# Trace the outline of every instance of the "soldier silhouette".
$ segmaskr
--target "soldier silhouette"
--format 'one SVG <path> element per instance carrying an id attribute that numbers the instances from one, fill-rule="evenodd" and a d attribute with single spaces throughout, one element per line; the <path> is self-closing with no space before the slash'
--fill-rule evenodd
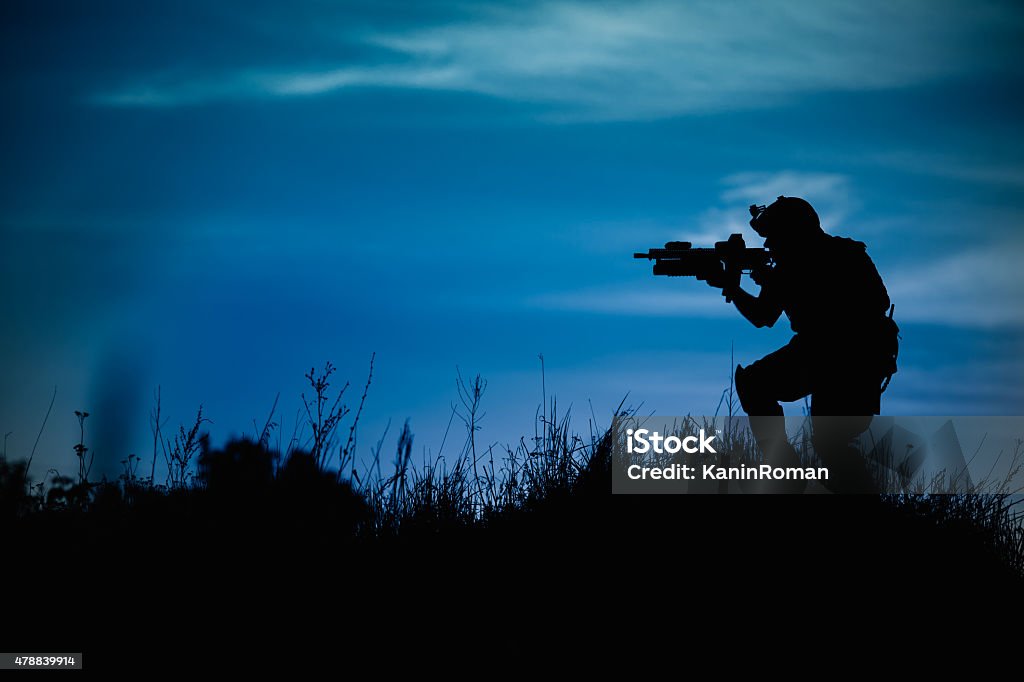
<path id="1" fill-rule="evenodd" d="M 797 453 L 787 439 L 781 403 L 811 396 L 812 444 L 831 474 L 827 486 L 835 492 L 873 492 L 878 490 L 860 453 L 851 443 L 880 411 L 881 394 L 895 370 L 898 329 L 892 319 L 892 309 L 885 286 L 862 242 L 826 234 L 813 207 L 804 199 L 781 196 L 767 208 L 752 205 L 750 225 L 764 240 L 774 265 L 752 273 L 753 280 L 762 287 L 757 297 L 741 288 L 738 276 L 711 276 L 707 282 L 734 303 L 739 312 L 756 327 L 772 327 L 784 312 L 795 334 L 786 345 L 747 366 L 737 365 L 734 384 L 742 407 L 750 418 L 751 430 L 767 460 L 775 466 L 799 466 Z M 797 492 L 791 487 L 779 491 Z"/>

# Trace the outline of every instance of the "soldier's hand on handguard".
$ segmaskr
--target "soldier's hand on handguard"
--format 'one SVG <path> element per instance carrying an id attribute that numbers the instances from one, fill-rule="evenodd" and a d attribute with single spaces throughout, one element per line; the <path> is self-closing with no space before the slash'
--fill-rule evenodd
<path id="1" fill-rule="evenodd" d="M 724 266 L 721 270 L 715 271 L 707 271 L 696 275 L 696 279 L 706 281 L 710 287 L 722 289 L 725 285 L 725 273 Z"/>
<path id="2" fill-rule="evenodd" d="M 720 269 L 707 272 L 697 276 L 697 278 L 706 281 L 709 286 L 722 290 L 722 295 L 727 296 L 733 289 L 739 285 L 738 277 L 730 275 L 723 265 Z"/>

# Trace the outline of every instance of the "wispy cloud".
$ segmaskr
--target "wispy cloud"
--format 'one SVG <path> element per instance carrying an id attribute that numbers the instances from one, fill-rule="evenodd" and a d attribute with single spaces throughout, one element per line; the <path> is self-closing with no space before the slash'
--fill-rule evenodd
<path id="1" fill-rule="evenodd" d="M 879 154 L 874 157 L 875 161 L 881 165 L 899 170 L 964 182 L 1017 189 L 1024 189 L 1024 170 L 1019 163 L 1011 163 L 991 161 L 981 161 L 975 158 L 966 158 L 962 155 L 904 151 Z"/>
<path id="2" fill-rule="evenodd" d="M 620 288 L 592 289 L 581 291 L 541 294 L 527 300 L 527 306 L 545 309 L 642 317 L 682 317 L 686 316 L 724 318 L 732 317 L 734 313 L 722 304 L 721 297 L 704 287 L 698 290 L 697 283 L 690 280 L 691 291 L 645 291 L 641 290 L 625 291 Z"/>
<path id="3" fill-rule="evenodd" d="M 734 173 L 721 180 L 722 190 L 719 196 L 719 203 L 702 211 L 693 225 L 683 227 L 672 234 L 672 238 L 699 244 L 708 244 L 723 239 L 734 232 L 754 236 L 749 224 L 748 206 L 752 204 L 770 204 L 779 196 L 792 196 L 805 198 L 815 207 L 826 230 L 843 222 L 858 207 L 849 176 L 837 173 L 782 170 L 778 171 L 750 171 Z"/>
<path id="4" fill-rule="evenodd" d="M 842 223 L 857 207 L 850 178 L 842 174 L 827 172 L 800 172 L 785 170 L 773 172 L 744 172 L 731 175 L 722 180 L 726 188 L 721 195 L 722 200 L 732 207 L 730 213 L 738 212 L 751 204 L 770 204 L 779 196 L 801 197 L 810 202 L 817 212 L 825 229 Z"/>
<path id="5" fill-rule="evenodd" d="M 722 181 L 726 188 L 722 195 L 722 200 L 758 203 L 772 200 L 781 195 L 806 197 L 818 204 L 825 202 L 835 205 L 849 203 L 849 181 L 846 176 L 834 173 L 779 171 L 777 172 L 743 172 L 728 176 Z"/>
<path id="6" fill-rule="evenodd" d="M 963 327 L 990 328 L 1010 326 L 1024 328 L 1024 308 L 1020 304 L 1021 293 L 1024 289 L 1024 270 L 1021 266 L 1020 255 L 1024 250 L 1024 245 L 1017 239 L 1001 243 L 995 243 L 954 253 L 945 258 L 921 264 L 910 264 L 888 276 L 887 286 L 900 319 L 909 322 L 923 322 Z"/>
<path id="7" fill-rule="evenodd" d="M 441 25 L 344 35 L 339 40 L 377 49 L 378 60 L 311 68 L 283 64 L 273 68 L 248 66 L 217 75 L 195 72 L 146 76 L 129 86 L 97 93 L 93 101 L 110 106 L 164 107 L 243 97 L 288 97 L 311 96 L 354 87 L 410 88 L 474 93 L 542 105 L 564 117 L 588 119 L 647 119 L 697 112 L 769 106 L 805 92 L 870 90 L 902 87 L 983 68 L 1001 68 L 993 50 L 976 50 L 979 39 L 1009 32 L 1012 16 L 993 3 L 919 2 L 886 3 L 845 0 L 829 3 L 809 3 L 799 0 L 772 3 L 708 2 L 684 3 L 651 0 L 634 3 L 547 2 L 510 7 L 473 6 L 473 16 Z"/>
<path id="8" fill-rule="evenodd" d="M 91 100 L 99 105 L 128 107 L 168 107 L 200 104 L 216 100 L 255 97 L 283 97 L 312 96 L 342 89 L 364 86 L 417 89 L 445 89 L 458 90 L 463 76 L 457 67 L 433 68 L 408 66 L 400 68 L 386 67 L 349 67 L 317 72 L 277 73 L 252 70 L 192 80 L 176 74 L 162 74 L 153 76 L 151 84 L 95 95 Z"/>

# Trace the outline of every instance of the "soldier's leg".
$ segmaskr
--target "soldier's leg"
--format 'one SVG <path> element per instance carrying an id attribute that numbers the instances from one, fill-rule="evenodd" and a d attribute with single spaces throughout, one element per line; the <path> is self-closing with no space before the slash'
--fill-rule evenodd
<path id="1" fill-rule="evenodd" d="M 783 410 L 780 401 L 791 401 L 800 399 L 810 393 L 811 379 L 810 369 L 798 339 L 794 337 L 789 344 L 746 367 L 736 366 L 735 385 L 742 407 L 749 417 L 751 430 L 768 464 L 781 467 L 799 466 L 799 457 L 787 438 Z"/>
<path id="2" fill-rule="evenodd" d="M 874 414 L 878 411 L 878 383 L 870 371 L 858 372 L 847 363 L 836 371 L 824 373 L 826 377 L 813 393 L 811 406 L 812 422 L 812 443 L 818 456 L 829 470 L 829 479 L 825 486 L 837 493 L 856 493 L 869 494 L 878 492 L 877 485 L 869 471 L 860 449 L 854 445 L 854 440 L 868 428 Z"/>

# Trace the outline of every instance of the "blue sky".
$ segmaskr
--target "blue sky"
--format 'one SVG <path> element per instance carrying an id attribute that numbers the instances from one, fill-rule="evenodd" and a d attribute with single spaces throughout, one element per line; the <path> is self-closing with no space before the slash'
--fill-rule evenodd
<path id="1" fill-rule="evenodd" d="M 1021 414 L 1024 409 L 1024 308 L 1018 303 L 1024 278 L 1024 140 L 1020 135 L 1024 14 L 1014 3 L 911 2 L 359 3 L 183 3 L 161 8 L 129 3 L 3 3 L 0 42 L 5 91 L 0 164 L 0 426 L 12 457 L 29 451 L 55 384 L 58 397 L 35 464 L 73 471 L 74 409 L 90 410 L 91 444 L 108 472 L 130 451 L 150 458 L 148 414 L 157 384 L 173 426 L 204 404 L 215 444 L 253 427 L 280 393 L 284 440 L 293 432 L 305 370 L 331 359 L 342 377 L 360 385 L 375 351 L 376 371 L 359 434 L 364 457 L 388 423 L 411 419 L 418 449 L 437 453 L 454 402 L 456 369 L 488 379 L 482 440 L 505 443 L 530 435 L 541 394 L 540 352 L 545 356 L 547 391 L 573 410 L 584 433 L 592 410 L 602 424 L 621 400 L 662 414 L 713 413 L 730 372 L 730 344 L 738 362 L 750 362 L 787 341 L 788 327 L 756 331 L 701 282 L 655 279 L 630 253 L 674 238 L 710 243 L 738 230 L 753 243 L 744 207 L 785 194 L 805 197 L 817 207 L 827 231 L 864 240 L 887 284 L 904 332 L 901 367 L 882 403 L 887 414 Z"/>

